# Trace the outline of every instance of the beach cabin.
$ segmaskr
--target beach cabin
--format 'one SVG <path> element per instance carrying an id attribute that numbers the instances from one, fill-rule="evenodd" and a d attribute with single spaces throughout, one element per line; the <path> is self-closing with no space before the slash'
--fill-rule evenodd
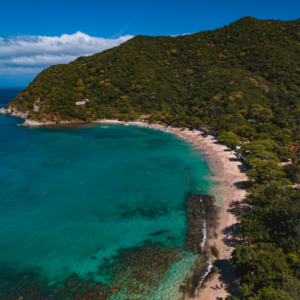
<path id="1" fill-rule="evenodd" d="M 87 99 L 82 100 L 84 101 L 80 101 L 76 102 L 76 105 L 79 106 L 83 106 L 87 103 L 86 102 L 90 101 Z"/>
<path id="2" fill-rule="evenodd" d="M 147 118 L 147 115 L 144 115 L 140 116 L 140 119 L 143 119 Z"/>

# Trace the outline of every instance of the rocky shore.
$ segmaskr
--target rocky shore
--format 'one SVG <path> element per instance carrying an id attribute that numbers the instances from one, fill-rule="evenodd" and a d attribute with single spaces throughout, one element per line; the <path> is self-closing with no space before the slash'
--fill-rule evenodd
<path id="1" fill-rule="evenodd" d="M 8 114 L 12 116 L 24 119 L 26 119 L 28 115 L 29 111 L 23 112 L 18 111 L 18 110 L 10 108 L 6 109 L 4 108 L 0 108 L 0 114 Z"/>
<path id="2" fill-rule="evenodd" d="M 216 200 L 214 196 L 206 195 L 199 195 L 195 194 L 188 200 L 186 209 L 189 213 L 188 220 L 188 236 L 185 245 L 185 250 L 192 251 L 196 254 L 201 254 L 197 261 L 195 266 L 192 267 L 192 274 L 186 278 L 180 288 L 180 290 L 183 294 L 183 300 L 194 298 L 201 285 L 210 279 L 209 278 L 219 270 L 216 267 L 212 265 L 212 253 L 211 249 L 215 246 L 211 243 L 218 237 L 218 229 L 220 225 L 220 219 L 221 209 L 216 207 Z"/>

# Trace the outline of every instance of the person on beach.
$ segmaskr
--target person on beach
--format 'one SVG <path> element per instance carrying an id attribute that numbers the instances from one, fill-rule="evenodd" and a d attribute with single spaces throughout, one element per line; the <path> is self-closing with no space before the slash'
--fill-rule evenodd
<path id="1" fill-rule="evenodd" d="M 228 234 L 230 233 L 227 233 L 227 237 L 228 239 L 230 235 Z"/>
<path id="2" fill-rule="evenodd" d="M 223 284 L 221 283 L 220 287 L 221 285 L 221 290 L 223 288 Z"/>
<path id="3" fill-rule="evenodd" d="M 216 284 L 216 289 L 220 288 L 218 286 L 218 281 Z"/>

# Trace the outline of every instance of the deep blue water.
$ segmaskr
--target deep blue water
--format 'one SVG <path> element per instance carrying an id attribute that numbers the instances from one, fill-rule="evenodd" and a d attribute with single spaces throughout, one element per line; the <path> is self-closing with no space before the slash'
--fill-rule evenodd
<path id="1" fill-rule="evenodd" d="M 187 197 L 199 188 L 209 189 L 208 182 L 204 182 L 204 176 L 209 172 L 206 162 L 199 159 L 199 153 L 172 134 L 165 134 L 151 129 L 117 126 L 111 126 L 107 129 L 100 126 L 68 126 L 41 128 L 29 128 L 16 126 L 24 120 L 0 114 L 0 184 L 1 188 L 0 201 L 0 266 L 0 282 L 4 279 L 11 284 L 10 278 L 17 278 L 26 274 L 33 274 L 43 287 L 58 287 L 73 273 L 83 280 L 90 279 L 97 282 L 110 283 L 110 274 L 106 275 L 98 271 L 104 261 L 113 262 L 124 249 L 133 249 L 140 246 L 152 246 L 157 244 L 167 249 L 180 249 L 184 246 L 187 230 L 185 204 Z M 174 263 L 161 281 L 144 299 L 176 299 L 179 287 L 198 256 L 188 252 L 181 261 Z M 0 92 L 0 107 L 4 107 L 21 90 L 13 89 L 2 90 Z M 111 294 L 111 299 L 125 299 L 123 293 Z M 8 299 L 11 292 L 6 290 L 2 294 L 3 299 Z"/>

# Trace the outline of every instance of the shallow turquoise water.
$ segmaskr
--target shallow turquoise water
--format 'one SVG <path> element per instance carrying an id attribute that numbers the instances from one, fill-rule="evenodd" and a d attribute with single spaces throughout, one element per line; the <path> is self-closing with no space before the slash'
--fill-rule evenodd
<path id="1" fill-rule="evenodd" d="M 187 230 L 185 204 L 187 197 L 199 188 L 210 188 L 203 178 L 209 171 L 206 162 L 201 160 L 196 150 L 177 139 L 175 135 L 162 133 L 151 129 L 117 126 L 111 126 L 106 129 L 100 126 L 37 128 L 26 128 L 17 126 L 22 120 L 0 114 L 0 155 L 1 159 L 0 172 L 0 266 L 10 269 L 12 276 L 18 276 L 19 272 L 34 272 L 38 274 L 43 286 L 59 285 L 72 274 L 76 274 L 83 279 L 90 279 L 100 282 L 109 282 L 109 278 L 97 273 L 98 267 L 105 259 L 112 260 L 124 249 L 161 243 L 165 248 L 184 247 Z M 198 256 L 188 253 L 185 263 L 177 263 L 171 268 L 162 282 L 163 286 L 158 286 L 154 299 L 175 299 L 170 291 L 177 288 Z M 0 272 L 0 277 L 9 275 Z"/>

